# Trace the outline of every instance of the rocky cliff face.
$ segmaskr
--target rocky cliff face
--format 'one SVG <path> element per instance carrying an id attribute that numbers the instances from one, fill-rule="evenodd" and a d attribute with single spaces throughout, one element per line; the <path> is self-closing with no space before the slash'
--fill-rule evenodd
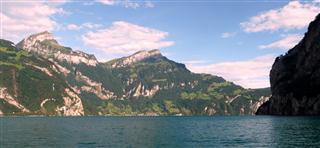
<path id="1" fill-rule="evenodd" d="M 98 62 L 94 56 L 92 55 L 87 54 L 80 51 L 72 51 L 71 48 L 61 46 L 58 43 L 55 39 L 52 34 L 46 31 L 40 33 L 32 35 L 24 39 L 20 42 L 17 45 L 18 48 L 24 49 L 30 52 L 37 54 L 46 58 L 52 58 L 59 61 L 65 61 L 72 64 L 76 64 L 83 63 L 91 66 L 95 66 L 99 63 Z"/>
<path id="2" fill-rule="evenodd" d="M 309 24 L 308 31 L 298 45 L 288 51 L 286 55 L 277 57 L 272 67 L 270 74 L 270 79 L 271 85 L 272 95 L 271 99 L 260 107 L 257 112 L 258 115 L 262 114 L 281 115 L 320 115 L 320 90 L 319 92 L 320 84 L 320 15 L 318 15 L 314 21 Z"/>
<path id="3" fill-rule="evenodd" d="M 75 95 L 75 92 L 71 89 L 66 81 L 62 79 L 60 73 L 64 72 L 61 67 L 59 67 L 54 63 L 39 56 L 35 56 L 24 50 L 19 49 L 13 44 L 11 42 L 0 39 L 0 106 L 1 114 L 6 115 L 52 115 L 75 116 L 84 115 L 84 110 L 81 99 Z M 50 37 L 44 35 L 41 39 Z"/>
<path id="4" fill-rule="evenodd" d="M 251 90 L 246 89 L 227 81 L 220 77 L 207 74 L 199 74 L 193 73 L 187 69 L 185 65 L 171 60 L 162 55 L 159 50 L 144 50 L 123 58 L 115 59 L 105 63 L 101 63 L 96 60 L 94 56 L 78 51 L 74 51 L 70 48 L 60 45 L 49 32 L 42 32 L 26 38 L 16 45 L 9 41 L 0 39 L 0 115 L 52 115 L 71 116 L 94 115 L 235 115 L 252 114 L 255 107 L 265 100 L 260 97 L 270 95 L 269 89 Z"/>
<path id="5" fill-rule="evenodd" d="M 145 50 L 144 50 L 137 52 L 130 56 L 122 58 L 112 64 L 112 67 L 115 68 L 124 67 L 140 61 L 142 61 L 146 59 L 152 58 L 156 59 L 159 58 L 163 58 L 162 53 L 161 55 L 160 50 L 156 49 L 152 50 L 149 51 Z"/>

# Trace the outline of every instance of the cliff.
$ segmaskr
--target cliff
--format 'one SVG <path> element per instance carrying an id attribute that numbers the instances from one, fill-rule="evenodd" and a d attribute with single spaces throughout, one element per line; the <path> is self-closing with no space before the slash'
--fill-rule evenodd
<path id="1" fill-rule="evenodd" d="M 80 51 L 73 51 L 71 48 L 62 46 L 56 41 L 52 34 L 47 31 L 45 31 L 40 33 L 32 35 L 24 39 L 16 45 L 18 46 L 16 47 L 23 49 L 27 50 L 27 51 L 41 56 L 47 59 L 52 58 L 59 61 L 65 61 L 72 64 L 77 64 L 82 63 L 86 64 L 90 66 L 95 66 L 99 63 L 98 62 L 94 56 L 85 53 Z"/>
<path id="2" fill-rule="evenodd" d="M 269 101 L 263 104 L 258 110 L 256 114 L 259 115 L 263 115 L 267 114 L 272 115 L 320 115 L 320 90 L 319 92 L 320 84 L 320 15 L 318 15 L 314 21 L 309 24 L 308 30 L 304 37 L 295 47 L 288 51 L 288 53 L 282 56 L 277 57 L 274 63 L 270 72 L 270 77 L 272 96 Z"/>

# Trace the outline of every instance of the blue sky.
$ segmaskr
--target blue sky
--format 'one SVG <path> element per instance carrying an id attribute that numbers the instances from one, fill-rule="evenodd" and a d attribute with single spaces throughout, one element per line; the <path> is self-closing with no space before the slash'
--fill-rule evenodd
<path id="1" fill-rule="evenodd" d="M 153 48 L 160 48 L 163 54 L 175 61 L 185 63 L 193 72 L 202 73 L 208 73 L 221 76 L 245 87 L 252 88 L 269 87 L 268 74 L 275 57 L 285 52 L 299 41 L 306 30 L 308 24 L 320 11 L 319 1 L 255 1 L 251 0 L 237 1 L 206 0 L 202 1 L 187 0 L 179 1 L 147 1 L 121 0 L 73 1 L 62 0 L 40 1 L 10 1 L 2 0 L 1 19 L 2 24 L 1 37 L 12 40 L 16 42 L 28 35 L 46 30 L 51 31 L 62 45 L 67 46 L 93 54 L 101 61 L 105 61 L 115 58 L 126 56 L 140 50 L 149 50 Z"/>

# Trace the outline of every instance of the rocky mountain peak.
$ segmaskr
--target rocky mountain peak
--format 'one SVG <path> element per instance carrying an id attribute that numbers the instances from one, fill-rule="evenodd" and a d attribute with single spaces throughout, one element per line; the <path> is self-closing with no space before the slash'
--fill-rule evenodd
<path id="1" fill-rule="evenodd" d="M 19 43 L 22 47 L 23 48 L 27 49 L 35 44 L 37 43 L 35 42 L 41 42 L 46 40 L 50 40 L 56 42 L 57 44 L 57 42 L 54 38 L 53 34 L 47 31 L 43 31 L 45 32 L 39 32 L 41 33 L 34 34 L 26 38 Z"/>
<path id="2" fill-rule="evenodd" d="M 53 34 L 47 31 L 43 31 L 43 32 L 38 33 L 30 36 L 29 39 L 33 39 L 41 41 L 46 40 L 55 40 Z"/>
<path id="3" fill-rule="evenodd" d="M 117 61 L 112 64 L 112 67 L 124 67 L 129 65 L 133 63 L 134 63 L 148 59 L 152 59 L 150 58 L 157 59 L 165 58 L 164 57 L 161 53 L 159 49 L 155 49 L 151 50 L 145 50 L 139 51 L 135 53 L 134 54 L 127 57 L 121 58 L 121 59 Z"/>
<path id="4" fill-rule="evenodd" d="M 269 90 L 248 90 L 227 81 L 220 77 L 207 74 L 196 74 L 191 72 L 186 69 L 185 65 L 171 60 L 161 55 L 159 50 L 140 51 L 130 56 L 113 60 L 106 64 L 98 63 L 93 56 L 80 51 L 74 51 L 70 48 L 62 46 L 46 35 L 40 33 L 22 41 L 20 45 L 23 47 L 25 41 L 37 40 L 27 48 L 28 54 L 15 46 L 10 41 L 0 40 L 0 115 L 48 115 L 71 116 L 94 115 L 198 115 L 235 115 L 250 114 L 269 98 L 260 96 L 269 96 Z M 127 64 L 132 64 L 125 67 L 110 69 L 112 63 Z M 44 35 L 39 39 L 29 39 L 32 38 L 37 38 Z"/>
<path id="5" fill-rule="evenodd" d="M 151 50 L 145 50 L 139 51 L 128 57 L 126 58 L 131 58 L 133 60 L 138 61 L 149 58 L 154 57 L 162 57 L 162 55 L 160 51 L 161 50 L 155 49 Z"/>
<path id="6" fill-rule="evenodd" d="M 73 51 L 71 48 L 60 45 L 55 39 L 52 33 L 48 32 L 49 31 L 45 31 L 35 34 L 34 34 L 24 39 L 20 42 L 17 45 L 17 47 L 28 51 L 41 56 L 48 59 L 51 58 L 55 60 L 62 61 L 66 61 L 72 64 L 76 64 L 83 63 L 91 66 L 95 66 L 98 62 L 94 56 L 85 53 L 80 51 Z"/>
<path id="7" fill-rule="evenodd" d="M 309 24 L 308 30 L 304 37 L 300 42 L 300 43 L 293 48 L 289 50 L 287 54 L 277 57 L 274 63 L 270 72 L 270 79 L 271 85 L 272 95 L 271 99 L 260 107 L 257 113 L 258 114 L 291 115 L 320 115 L 320 94 L 319 90 L 320 86 L 320 40 L 320 15 L 318 15 L 314 21 Z"/>

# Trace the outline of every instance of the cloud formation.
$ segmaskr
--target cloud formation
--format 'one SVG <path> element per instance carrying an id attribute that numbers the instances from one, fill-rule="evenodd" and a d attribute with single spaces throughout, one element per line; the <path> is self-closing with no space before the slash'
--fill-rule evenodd
<path id="1" fill-rule="evenodd" d="M 225 62 L 213 64 L 199 64 L 192 62 L 188 64 L 189 63 L 186 64 L 189 69 L 194 72 L 199 73 L 207 73 L 215 75 L 221 76 L 226 79 L 242 86 L 246 88 L 259 88 L 268 87 L 270 86 L 268 78 L 269 77 L 269 73 L 275 57 L 272 55 L 263 55 L 265 56 L 260 56 L 253 59 L 243 61 L 239 61 Z"/>
<path id="2" fill-rule="evenodd" d="M 57 3 L 53 2 L 48 3 L 41 1 L 19 2 L 19 4 L 15 3 L 16 2 L 4 1 L 2 9 L 0 13 L 3 27 L 2 28 L 2 38 L 8 39 L 16 42 L 21 38 L 36 32 L 40 32 L 46 30 L 51 31 L 57 28 L 57 23 L 52 17 L 57 14 L 62 14 L 66 12 L 61 8 L 58 7 L 65 2 L 63 1 Z"/>
<path id="3" fill-rule="evenodd" d="M 74 24 L 68 24 L 66 28 L 69 30 L 73 30 L 88 29 L 94 29 L 102 27 L 102 25 L 100 24 L 96 24 L 88 22 L 86 23 L 84 23 L 80 25 Z"/>
<path id="4" fill-rule="evenodd" d="M 235 32 L 225 32 L 221 34 L 221 38 L 230 38 L 236 36 L 237 33 Z"/>
<path id="5" fill-rule="evenodd" d="M 69 24 L 68 26 L 67 24 L 67 29 L 70 30 L 80 30 L 81 28 L 81 26 L 74 24 Z"/>
<path id="6" fill-rule="evenodd" d="M 116 0 L 96 0 L 96 2 L 99 2 L 105 5 L 112 5 L 116 4 Z"/>
<path id="7" fill-rule="evenodd" d="M 299 29 L 300 29 L 307 26 L 315 17 L 320 11 L 320 7 L 319 2 L 315 1 L 308 1 L 302 2 L 296 1 L 292 1 L 283 7 L 278 9 L 274 9 L 264 12 L 252 17 L 247 21 L 246 22 L 242 22 L 241 25 L 246 32 L 253 32 L 270 31 L 274 31 L 282 29 L 282 30 Z"/>
<path id="8" fill-rule="evenodd" d="M 154 29 L 137 25 L 122 21 L 118 21 L 113 23 L 110 27 L 103 29 L 98 30 L 94 32 L 88 32 L 82 36 L 82 40 L 84 44 L 95 49 L 103 50 L 107 54 L 117 54 L 124 55 L 131 54 L 140 50 L 158 49 L 174 45 L 174 41 L 163 41 L 170 33 Z"/>
<path id="9" fill-rule="evenodd" d="M 303 36 L 298 34 L 290 34 L 286 36 L 285 37 L 278 41 L 276 41 L 272 43 L 264 45 L 261 45 L 257 48 L 264 49 L 268 48 L 275 49 L 282 49 L 287 50 L 292 48 L 297 44 L 298 44 L 300 40 L 301 40 Z"/>
<path id="10" fill-rule="evenodd" d="M 135 9 L 140 7 L 151 8 L 155 7 L 154 3 L 153 3 L 150 1 L 141 1 L 125 0 L 96 0 L 96 2 L 98 2 L 104 5 L 108 5 L 111 6 L 115 5 L 122 6 L 126 8 L 131 8 Z"/>
<path id="11" fill-rule="evenodd" d="M 144 4 L 146 8 L 154 8 L 155 6 L 155 4 L 150 1 L 145 1 L 145 4 Z"/>

